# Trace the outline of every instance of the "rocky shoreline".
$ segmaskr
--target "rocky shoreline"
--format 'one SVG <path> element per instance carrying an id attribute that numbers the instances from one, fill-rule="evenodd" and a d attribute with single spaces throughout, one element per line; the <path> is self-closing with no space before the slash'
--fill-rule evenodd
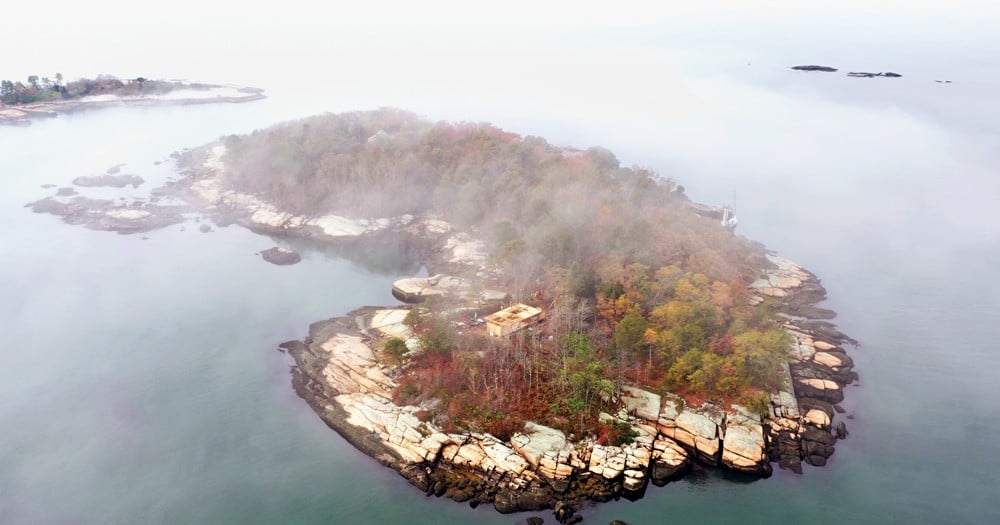
<path id="1" fill-rule="evenodd" d="M 695 465 L 719 467 L 755 476 L 770 476 L 773 463 L 801 474 L 801 462 L 821 467 L 834 452 L 835 441 L 848 435 L 843 420 L 837 421 L 843 388 L 857 378 L 842 345 L 854 342 L 824 320 L 801 316 L 826 296 L 816 277 L 788 260 L 769 254 L 770 266 L 753 285 L 753 301 L 775 298 L 788 318 L 783 327 L 796 341 L 790 348 L 786 390 L 772 395 L 767 415 L 762 417 L 740 406 L 723 407 L 710 404 L 692 407 L 676 396 L 662 396 L 636 388 L 625 388 L 622 412 L 601 416 L 628 423 L 638 435 L 630 445 L 604 446 L 587 439 L 573 444 L 560 431 L 531 423 L 506 442 L 486 433 L 446 433 L 416 416 L 425 406 L 399 406 L 392 402 L 395 368 L 379 362 L 377 342 L 387 337 L 414 338 L 404 321 L 408 307 L 365 308 L 344 316 L 312 324 L 307 338 L 280 345 L 293 359 L 292 376 L 295 390 L 327 424 L 368 455 L 398 472 L 423 492 L 477 505 L 492 504 L 500 513 L 553 509 L 561 522 L 573 522 L 584 502 L 642 497 L 650 481 L 659 486 L 682 476 Z"/>

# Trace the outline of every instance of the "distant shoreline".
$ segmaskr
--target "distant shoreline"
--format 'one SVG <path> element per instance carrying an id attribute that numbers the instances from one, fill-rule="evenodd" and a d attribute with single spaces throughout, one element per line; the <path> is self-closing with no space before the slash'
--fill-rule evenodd
<path id="1" fill-rule="evenodd" d="M 231 85 L 209 85 L 199 84 L 199 88 L 191 87 L 183 87 L 166 93 L 146 95 L 98 95 L 66 100 L 59 100 L 12 105 L 0 105 L 0 125 L 26 126 L 31 124 L 33 119 L 44 118 L 54 118 L 61 114 L 85 110 L 125 106 L 160 106 L 250 102 L 266 98 L 261 88 Z"/>

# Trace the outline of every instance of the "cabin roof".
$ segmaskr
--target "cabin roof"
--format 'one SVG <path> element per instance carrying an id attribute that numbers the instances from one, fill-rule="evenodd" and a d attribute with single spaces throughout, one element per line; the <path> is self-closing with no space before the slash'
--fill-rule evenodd
<path id="1" fill-rule="evenodd" d="M 529 319 L 542 313 L 542 309 L 522 304 L 516 304 L 509 307 L 489 315 L 485 317 L 486 322 L 503 326 L 513 324 L 524 320 Z"/>

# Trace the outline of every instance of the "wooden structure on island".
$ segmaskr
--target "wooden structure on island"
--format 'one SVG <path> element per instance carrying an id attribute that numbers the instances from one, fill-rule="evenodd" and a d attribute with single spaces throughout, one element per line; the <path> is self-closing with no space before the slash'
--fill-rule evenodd
<path id="1" fill-rule="evenodd" d="M 485 317 L 487 333 L 491 336 L 498 337 L 503 337 L 511 334 L 523 329 L 537 324 L 544 320 L 544 313 L 541 309 L 523 304 L 516 304 Z"/>

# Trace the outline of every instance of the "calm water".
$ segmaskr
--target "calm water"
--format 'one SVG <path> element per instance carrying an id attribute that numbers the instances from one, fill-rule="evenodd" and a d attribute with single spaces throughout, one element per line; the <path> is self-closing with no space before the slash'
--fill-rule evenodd
<path id="1" fill-rule="evenodd" d="M 403 103 L 434 118 L 489 119 L 515 131 L 545 135 L 557 144 L 607 145 L 627 163 L 642 163 L 680 179 L 697 199 L 736 202 L 742 231 L 821 275 L 842 329 L 863 343 L 851 352 L 861 376 L 861 386 L 848 390 L 849 436 L 827 467 L 753 482 L 714 473 L 649 490 L 643 501 L 605 504 L 587 512 L 588 523 L 622 519 L 631 523 L 760 521 L 976 523 L 1000 521 L 995 501 L 1000 469 L 1000 388 L 994 379 L 1000 366 L 1000 290 L 993 271 L 1000 258 L 1000 219 L 992 203 L 1000 194 L 997 127 L 945 111 L 981 88 L 944 92 L 918 79 L 856 87 L 859 80 L 790 76 L 776 63 L 719 67 L 713 74 L 685 78 L 683 91 L 704 104 L 696 113 L 635 114 L 613 127 L 614 112 L 562 122 L 558 111 L 538 116 L 479 101 L 387 96 L 345 84 L 345 99 L 322 103 L 321 91 L 303 97 L 299 86 L 278 83 L 271 99 L 250 105 L 110 110 L 62 117 L 24 129 L 0 128 L 0 216 L 4 253 L 0 258 L 0 327 L 8 343 L 0 350 L 0 522 L 18 524 L 246 523 L 513 523 L 522 518 L 424 497 L 394 473 L 361 455 L 321 422 L 289 388 L 288 360 L 274 349 L 278 342 L 302 336 L 310 322 L 370 304 L 389 304 L 393 269 L 372 270 L 319 249 L 306 250 L 303 263 L 290 267 L 268 266 L 254 254 L 276 242 L 234 226 L 202 234 L 193 222 L 137 237 L 87 231 L 23 209 L 24 204 L 52 193 L 40 184 L 66 185 L 77 175 L 98 173 L 117 163 L 149 180 L 134 196 L 173 175 L 171 163 L 153 166 L 177 149 L 319 111 Z"/>

